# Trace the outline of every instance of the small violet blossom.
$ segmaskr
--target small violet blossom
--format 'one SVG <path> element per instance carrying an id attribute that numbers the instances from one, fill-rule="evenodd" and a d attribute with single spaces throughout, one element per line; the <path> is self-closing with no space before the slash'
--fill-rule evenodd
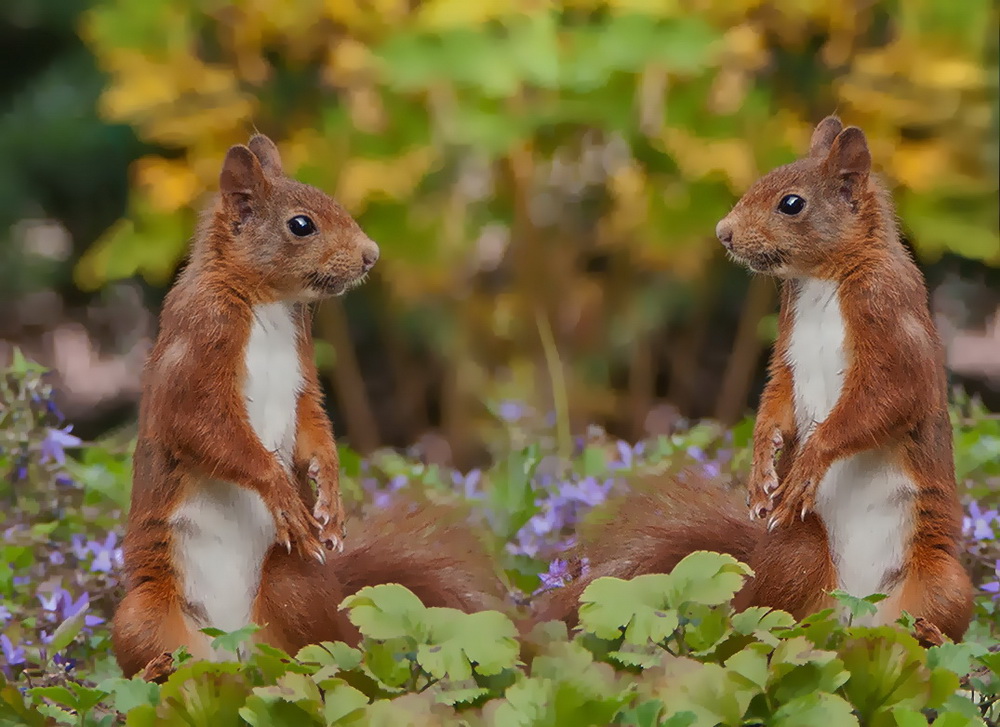
<path id="1" fill-rule="evenodd" d="M 996 536 L 993 523 L 1000 523 L 1000 515 L 996 509 L 982 511 L 977 502 L 973 501 L 968 505 L 968 515 L 963 518 L 963 529 L 965 533 L 970 534 L 976 541 L 991 540 Z"/>
<path id="2" fill-rule="evenodd" d="M 501 420 L 508 423 L 512 423 L 523 419 L 525 415 L 525 407 L 521 404 L 515 401 L 507 400 L 500 403 L 497 408 L 497 414 Z"/>
<path id="3" fill-rule="evenodd" d="M 1000 598 L 1000 559 L 995 561 L 994 570 L 997 580 L 991 582 L 985 583 L 981 586 L 982 590 L 993 595 L 994 598 Z"/>
<path id="4" fill-rule="evenodd" d="M 25 663 L 25 650 L 21 647 L 15 648 L 9 638 L 6 634 L 0 634 L 0 651 L 3 655 L 5 664 L 13 666 L 19 665 Z"/>
<path id="5" fill-rule="evenodd" d="M 40 462 L 44 464 L 52 459 L 61 466 L 65 463 L 65 449 L 78 447 L 83 444 L 81 439 L 70 433 L 73 425 L 67 425 L 64 429 L 47 428 L 45 437 L 41 445 L 41 455 Z"/>

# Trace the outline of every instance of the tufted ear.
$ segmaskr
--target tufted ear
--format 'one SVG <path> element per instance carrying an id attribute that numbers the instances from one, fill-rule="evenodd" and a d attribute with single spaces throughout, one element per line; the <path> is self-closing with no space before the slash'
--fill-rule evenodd
<path id="1" fill-rule="evenodd" d="M 871 156 L 864 133 L 859 127 L 847 127 L 835 139 L 825 162 L 826 174 L 840 179 L 841 191 L 845 199 L 855 207 L 860 196 L 866 187 L 871 167 Z"/>
<path id="2" fill-rule="evenodd" d="M 809 155 L 818 158 L 822 158 L 827 155 L 836 137 L 842 131 L 843 126 L 839 118 L 831 115 L 822 120 L 816 127 L 812 136 L 810 146 Z"/>
<path id="3" fill-rule="evenodd" d="M 227 153 L 220 176 L 220 190 L 225 206 L 236 212 L 241 223 L 245 222 L 252 212 L 255 205 L 266 192 L 268 185 L 259 161 L 247 146 L 235 145 Z"/>
<path id="4" fill-rule="evenodd" d="M 249 148 L 258 159 L 265 174 L 273 177 L 282 175 L 282 164 L 279 152 L 276 146 L 272 140 L 263 134 L 256 134 L 250 140 L 248 144 Z"/>

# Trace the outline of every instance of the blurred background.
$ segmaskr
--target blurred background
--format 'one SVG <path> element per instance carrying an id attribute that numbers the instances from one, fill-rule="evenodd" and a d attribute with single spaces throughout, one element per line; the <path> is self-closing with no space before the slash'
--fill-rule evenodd
<path id="1" fill-rule="evenodd" d="M 595 423 L 626 439 L 670 431 L 681 418 L 713 417 L 731 425 L 755 406 L 775 328 L 776 284 L 729 263 L 714 236 L 715 223 L 759 174 L 802 153 L 815 123 L 832 111 L 867 131 L 876 165 L 894 189 L 903 232 L 926 274 L 953 380 L 1000 412 L 1000 108 L 998 104 L 998 3 L 994 0 L 423 0 L 4 0 L 0 5 L 0 367 L 16 346 L 53 370 L 59 405 L 85 439 L 134 425 L 142 363 L 155 332 L 158 308 L 186 252 L 199 207 L 214 189 L 225 149 L 260 129 L 278 142 L 288 173 L 334 194 L 381 246 L 382 258 L 366 286 L 317 309 L 318 359 L 338 437 L 360 451 L 420 444 L 425 458 L 464 468 L 481 462 L 500 420 L 530 406 L 542 415 L 565 410 L 575 431 Z"/>

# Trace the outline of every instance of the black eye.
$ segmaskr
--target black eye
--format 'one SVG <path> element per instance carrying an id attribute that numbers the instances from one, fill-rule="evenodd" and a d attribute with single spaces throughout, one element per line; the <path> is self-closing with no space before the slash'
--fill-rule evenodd
<path id="1" fill-rule="evenodd" d="M 315 232 L 316 228 L 314 223 L 308 216 L 302 215 L 298 215 L 288 220 L 287 225 L 292 234 L 298 237 L 305 237 Z"/>
<path id="2" fill-rule="evenodd" d="M 778 211 L 786 215 L 796 215 L 804 209 L 806 202 L 803 197 L 793 194 L 788 194 L 780 202 L 778 206 Z"/>

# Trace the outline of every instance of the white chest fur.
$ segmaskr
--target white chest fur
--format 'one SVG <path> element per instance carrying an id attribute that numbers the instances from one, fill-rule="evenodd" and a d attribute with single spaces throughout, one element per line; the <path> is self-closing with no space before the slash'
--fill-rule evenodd
<path id="1" fill-rule="evenodd" d="M 897 466 L 882 452 L 877 450 L 860 453 L 833 463 L 818 489 L 817 510 L 827 529 L 832 556 L 837 567 L 840 588 L 860 598 L 887 589 L 886 577 L 901 566 L 910 536 L 913 484 L 902 469 Z M 796 424 L 803 446 L 816 427 L 828 417 L 840 397 L 849 363 L 845 346 L 845 329 L 836 282 L 806 279 L 802 282 L 796 299 L 786 359 L 792 370 Z"/>
<path id="2" fill-rule="evenodd" d="M 204 623 L 195 624 L 197 628 L 209 626 L 229 631 L 244 627 L 250 620 L 253 600 L 258 589 L 262 562 L 275 537 L 272 517 L 260 497 L 254 492 L 232 483 L 210 480 L 205 482 L 178 508 L 173 517 L 177 555 L 184 582 L 185 598 L 203 615 Z M 263 446 L 277 455 L 286 466 L 291 465 L 295 443 L 297 403 L 303 380 L 297 349 L 297 329 L 291 308 L 283 304 L 256 306 L 254 320 L 245 353 L 246 376 L 243 390 L 248 421 Z"/>

